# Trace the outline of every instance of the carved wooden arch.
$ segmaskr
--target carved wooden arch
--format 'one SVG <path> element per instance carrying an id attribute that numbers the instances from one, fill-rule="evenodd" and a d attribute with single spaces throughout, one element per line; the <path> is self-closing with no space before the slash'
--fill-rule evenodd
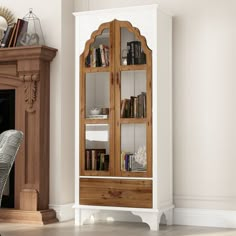
<path id="1" fill-rule="evenodd" d="M 81 55 L 82 57 L 86 57 L 87 56 L 89 52 L 90 46 L 95 41 L 97 36 L 101 35 L 103 31 L 107 28 L 111 28 L 113 26 L 111 25 L 119 24 L 121 28 L 122 27 L 126 28 L 135 35 L 137 39 L 141 42 L 142 47 L 146 55 L 149 54 L 151 54 L 152 50 L 148 47 L 147 41 L 145 37 L 146 36 L 141 35 L 141 33 L 139 29 L 135 27 L 128 21 L 120 21 L 115 19 L 112 21 L 101 24 L 97 30 L 93 31 L 88 41 L 86 41 L 84 50 L 82 54 Z"/>
<path id="2" fill-rule="evenodd" d="M 84 55 L 84 56 L 88 55 L 89 49 L 90 49 L 90 45 L 95 41 L 97 36 L 101 35 L 104 29 L 109 28 L 110 28 L 110 26 L 112 22 L 108 22 L 101 24 L 97 30 L 93 31 L 93 33 L 92 33 L 90 38 L 87 42 L 86 40 L 85 47 L 85 48 L 81 56 Z"/>
<path id="3" fill-rule="evenodd" d="M 147 41 L 145 37 L 145 36 L 142 35 L 139 29 L 135 27 L 128 21 L 124 21 L 114 20 L 119 23 L 120 27 L 127 28 L 130 32 L 134 33 L 134 34 L 139 41 L 141 42 L 142 48 L 144 50 L 145 54 L 148 54 L 152 52 L 152 51 L 148 46 Z"/>

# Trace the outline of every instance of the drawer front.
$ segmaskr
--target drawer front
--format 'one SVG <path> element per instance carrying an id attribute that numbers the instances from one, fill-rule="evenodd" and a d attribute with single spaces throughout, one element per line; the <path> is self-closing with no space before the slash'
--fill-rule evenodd
<path id="1" fill-rule="evenodd" d="M 152 208 L 152 180 L 133 180 L 101 179 L 88 179 L 84 178 L 80 180 L 80 204 L 83 205 L 111 206 L 123 207 L 146 208 Z"/>

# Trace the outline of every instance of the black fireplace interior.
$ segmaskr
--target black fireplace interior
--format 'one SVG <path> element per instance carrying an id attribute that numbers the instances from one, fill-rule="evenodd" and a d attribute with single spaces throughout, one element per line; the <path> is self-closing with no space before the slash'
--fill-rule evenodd
<path id="1" fill-rule="evenodd" d="M 15 128 L 15 91 L 14 89 L 12 90 L 0 90 L 0 133 L 1 133 L 6 130 Z M 15 170 L 14 165 L 13 167 L 10 174 L 8 182 L 6 186 L 2 200 L 2 204 L 1 207 L 4 208 L 14 208 L 14 174 Z"/>

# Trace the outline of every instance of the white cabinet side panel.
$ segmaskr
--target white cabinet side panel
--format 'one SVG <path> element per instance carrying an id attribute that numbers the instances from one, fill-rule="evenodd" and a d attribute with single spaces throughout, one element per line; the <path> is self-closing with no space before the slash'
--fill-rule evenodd
<path id="1" fill-rule="evenodd" d="M 157 103 L 152 103 L 157 105 L 157 170 L 158 208 L 161 208 L 172 204 L 173 187 L 172 184 L 172 128 L 172 21 L 170 16 L 166 15 L 159 11 L 158 10 L 157 21 L 157 79 Z M 154 147 L 156 145 L 153 143 Z"/>

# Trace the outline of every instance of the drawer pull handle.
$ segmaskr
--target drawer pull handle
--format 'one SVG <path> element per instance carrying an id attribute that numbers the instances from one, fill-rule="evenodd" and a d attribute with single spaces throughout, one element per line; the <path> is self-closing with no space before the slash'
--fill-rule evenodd
<path id="1" fill-rule="evenodd" d="M 113 197 L 117 197 L 115 198 L 121 197 L 122 192 L 120 191 L 108 191 L 109 195 Z"/>

